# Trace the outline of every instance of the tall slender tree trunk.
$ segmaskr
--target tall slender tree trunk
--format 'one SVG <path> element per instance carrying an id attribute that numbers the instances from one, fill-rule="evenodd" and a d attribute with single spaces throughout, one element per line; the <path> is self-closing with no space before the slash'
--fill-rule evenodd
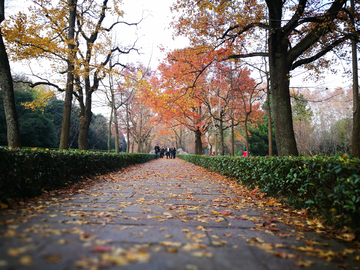
<path id="1" fill-rule="evenodd" d="M 129 109 L 127 105 L 126 106 L 126 127 L 127 135 L 126 133 L 127 141 L 127 146 L 126 153 L 129 153 L 130 149 L 130 133 L 129 118 Z"/>
<path id="2" fill-rule="evenodd" d="M 69 10 L 69 24 L 68 41 L 67 39 L 68 45 L 68 56 L 67 63 L 68 67 L 67 74 L 67 81 L 65 95 L 64 107 L 63 112 L 62 125 L 60 139 L 59 149 L 68 149 L 69 145 L 70 124 L 71 120 L 71 114 L 72 98 L 74 87 L 74 69 L 75 49 L 74 38 L 75 28 L 76 12 L 77 0 L 68 0 Z"/>
<path id="3" fill-rule="evenodd" d="M 142 153 L 143 151 L 143 133 L 142 135 L 143 131 L 143 111 L 141 107 L 140 114 L 139 131 L 137 138 L 138 144 L 137 154 L 138 153 Z"/>
<path id="4" fill-rule="evenodd" d="M 180 128 L 179 133 L 179 143 L 177 147 L 180 148 L 182 148 L 184 151 L 183 144 L 183 129 Z"/>
<path id="5" fill-rule="evenodd" d="M 273 156 L 273 152 L 272 135 L 272 125 L 271 112 L 270 99 L 270 95 L 269 78 L 267 70 L 266 72 L 267 84 L 267 88 L 266 105 L 267 111 L 268 129 L 268 146 L 269 156 Z"/>
<path id="6" fill-rule="evenodd" d="M 224 139 L 223 121 L 222 120 L 218 121 L 220 122 L 219 125 L 220 141 L 220 147 L 221 155 L 224 156 L 225 154 Z"/>
<path id="7" fill-rule="evenodd" d="M 353 82 L 353 124 L 352 141 L 351 152 L 354 157 L 360 157 L 360 103 L 358 79 L 358 70 L 357 47 L 357 43 L 354 36 L 352 39 L 352 60 Z M 354 0 L 351 0 L 351 23 L 354 28 L 353 30 L 355 34 L 355 6 Z"/>
<path id="8" fill-rule="evenodd" d="M 114 118 L 115 134 L 115 152 L 118 153 L 119 153 L 119 131 L 118 122 L 117 113 L 117 109 L 118 108 L 114 107 Z"/>
<path id="9" fill-rule="evenodd" d="M 248 131 L 248 127 L 247 125 L 249 116 L 248 113 L 246 113 L 244 125 L 245 138 L 246 144 L 246 150 L 248 154 L 248 157 L 250 153 L 249 150 L 249 140 Z"/>
<path id="10" fill-rule="evenodd" d="M 290 155 L 297 156 L 298 154 L 293 127 L 292 115 L 289 88 L 289 76 L 291 65 L 287 59 L 287 54 L 288 40 L 284 38 L 284 34 L 281 27 L 282 17 L 282 1 L 272 1 L 271 11 L 269 12 L 270 16 L 269 54 L 270 79 L 273 102 L 273 107 L 276 143 L 279 156 L 285 156 Z"/>
<path id="11" fill-rule="evenodd" d="M 108 130 L 108 142 L 107 140 L 108 153 L 112 152 L 111 151 L 111 131 L 112 121 L 113 113 L 114 105 L 112 100 L 111 107 L 111 112 L 109 121 Z"/>
<path id="12" fill-rule="evenodd" d="M 231 122 L 231 156 L 234 156 L 235 154 L 235 137 L 234 124 L 234 120 L 232 117 Z"/>
<path id="13" fill-rule="evenodd" d="M 7 130 L 7 138 L 8 146 L 13 147 L 21 147 L 20 137 L 18 117 L 16 112 L 14 92 L 13 83 L 10 68 L 8 57 L 1 32 L 0 30 L 0 85 L 2 92 L 3 103 L 4 107 Z M 5 16 L 5 11 L 4 0 L 0 0 L 0 23 L 4 20 Z"/>

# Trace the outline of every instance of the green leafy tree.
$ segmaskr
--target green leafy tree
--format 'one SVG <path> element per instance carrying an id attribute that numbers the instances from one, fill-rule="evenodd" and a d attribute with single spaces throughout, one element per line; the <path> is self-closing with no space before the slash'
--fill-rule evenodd
<path id="1" fill-rule="evenodd" d="M 90 126 L 88 141 L 89 147 L 90 149 L 107 150 L 108 122 L 108 121 L 103 115 L 99 114 L 92 116 L 92 120 Z M 111 143 L 111 147 L 114 147 L 114 141 L 112 138 Z"/>
<path id="2" fill-rule="evenodd" d="M 311 109 L 308 105 L 308 101 L 304 96 L 303 94 L 297 94 L 293 95 L 293 102 L 292 106 L 293 120 L 296 121 L 303 121 L 309 123 L 310 123 L 312 119 L 313 113 Z"/>
<path id="3" fill-rule="evenodd" d="M 55 132 L 57 135 L 57 145 L 59 144 L 60 140 L 61 132 L 62 128 L 62 124 L 64 105 L 64 101 L 60 100 L 54 100 L 49 103 L 49 105 L 45 108 L 45 112 L 47 112 L 51 114 L 54 125 Z M 80 121 L 78 117 L 78 111 L 80 110 L 78 106 L 73 105 L 71 108 L 71 119 L 69 128 L 69 132 L 68 147 L 66 148 L 73 148 L 77 149 L 78 147 L 78 139 L 79 125 Z"/>
<path id="4" fill-rule="evenodd" d="M 268 125 L 268 121 L 263 121 L 265 122 L 258 124 L 257 128 L 253 127 L 250 128 L 250 132 L 251 136 L 249 138 L 250 152 L 252 156 L 266 156 L 269 154 L 269 150 Z M 277 153 L 275 138 L 274 133 L 274 128 L 272 124 L 273 133 L 272 131 L 273 154 L 276 155 Z M 264 119 L 267 119 L 266 115 Z"/>
<path id="5" fill-rule="evenodd" d="M 337 152 L 348 153 L 350 152 L 351 144 L 351 137 L 352 123 L 352 119 L 348 118 L 343 118 L 345 119 L 341 119 L 334 123 L 332 127 L 331 128 L 331 133 L 334 137 L 335 142 L 334 144 L 336 148 L 335 153 Z"/>
<path id="6" fill-rule="evenodd" d="M 43 113 L 38 110 L 33 110 L 27 109 L 21 104 L 26 102 L 30 102 L 36 99 L 36 92 L 31 90 L 22 92 L 15 91 L 15 102 L 16 110 L 18 115 L 19 123 L 20 137 L 23 146 L 32 147 L 45 147 L 52 148 L 57 146 L 56 141 L 56 135 L 54 125 L 51 114 L 47 113 Z M 4 141 L 5 136 L 6 132 L 6 125 L 4 122 L 0 122 L 0 133 L 0 144 L 6 145 L 6 141 Z M 0 121 L 4 121 L 4 112 L 3 108 L 0 108 Z"/>

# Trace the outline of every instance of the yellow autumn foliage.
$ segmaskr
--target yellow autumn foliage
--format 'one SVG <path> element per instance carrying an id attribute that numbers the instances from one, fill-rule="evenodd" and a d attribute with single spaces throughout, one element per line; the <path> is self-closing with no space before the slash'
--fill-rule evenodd
<path id="1" fill-rule="evenodd" d="M 36 99 L 30 102 L 21 103 L 21 105 L 25 107 L 26 109 L 30 109 L 33 111 L 40 110 L 43 114 L 44 112 L 44 108 L 48 105 L 48 101 L 52 98 L 54 97 L 55 93 L 43 86 L 39 86 L 37 87 L 38 95 Z"/>

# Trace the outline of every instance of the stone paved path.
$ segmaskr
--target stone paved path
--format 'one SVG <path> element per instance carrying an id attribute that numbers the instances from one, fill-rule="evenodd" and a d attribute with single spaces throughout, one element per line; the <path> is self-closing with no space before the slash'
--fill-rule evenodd
<path id="1" fill-rule="evenodd" d="M 174 270 L 227 269 L 261 270 L 276 269 L 360 269 L 359 254 L 360 247 L 322 238 L 317 234 L 300 229 L 307 220 L 279 216 L 275 217 L 278 205 L 274 200 L 260 201 L 247 193 L 241 194 L 242 188 L 233 182 L 217 174 L 209 172 L 178 159 L 172 160 L 160 159 L 100 177 L 92 188 L 81 190 L 72 196 L 61 196 L 47 200 L 41 199 L 17 211 L 0 212 L 0 269 L 136 269 L 170 269 Z M 297 225 L 297 229 L 281 222 L 283 220 Z"/>

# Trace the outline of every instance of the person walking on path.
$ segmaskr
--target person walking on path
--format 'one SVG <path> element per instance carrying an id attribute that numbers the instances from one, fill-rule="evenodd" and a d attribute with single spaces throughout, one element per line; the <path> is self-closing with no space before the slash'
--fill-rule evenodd
<path id="1" fill-rule="evenodd" d="M 166 157 L 167 159 L 170 158 L 170 150 L 169 145 L 166 149 Z"/>
<path id="2" fill-rule="evenodd" d="M 155 154 L 155 158 L 158 159 L 160 151 L 160 148 L 158 144 L 156 144 L 155 148 L 154 146 Z"/>
<path id="3" fill-rule="evenodd" d="M 170 149 L 172 149 L 171 152 L 171 156 L 174 160 L 175 159 L 176 153 L 176 148 L 174 147 L 172 148 Z"/>

